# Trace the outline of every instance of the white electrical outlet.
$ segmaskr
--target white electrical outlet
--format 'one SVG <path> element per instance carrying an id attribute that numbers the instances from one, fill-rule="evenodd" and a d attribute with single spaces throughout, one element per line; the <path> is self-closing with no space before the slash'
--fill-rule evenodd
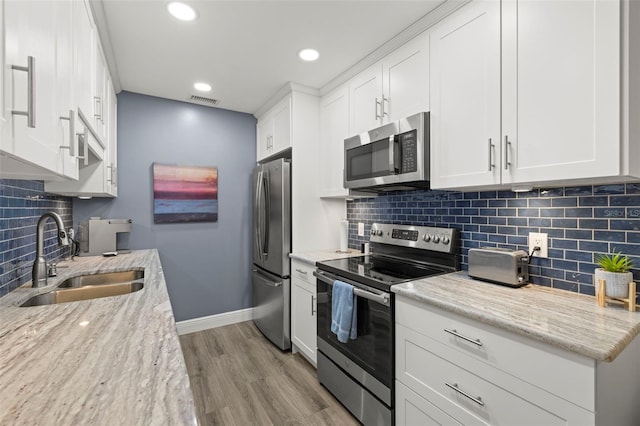
<path id="1" fill-rule="evenodd" d="M 364 223 L 359 222 L 361 223 L 358 223 L 358 236 L 365 236 Z"/>
<path id="2" fill-rule="evenodd" d="M 529 253 L 533 253 L 532 257 L 537 257 L 548 258 L 548 233 L 536 233 L 530 232 L 528 240 L 529 244 Z M 534 247 L 540 247 L 540 250 L 534 252 Z"/>

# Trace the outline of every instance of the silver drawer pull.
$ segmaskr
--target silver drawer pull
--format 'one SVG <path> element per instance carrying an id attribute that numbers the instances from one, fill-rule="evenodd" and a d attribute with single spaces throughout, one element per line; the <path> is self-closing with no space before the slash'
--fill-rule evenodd
<path id="1" fill-rule="evenodd" d="M 460 334 L 454 329 L 444 329 L 444 331 L 457 337 L 474 344 L 478 346 L 483 346 L 482 342 L 478 339 L 473 339 Z"/>
<path id="2" fill-rule="evenodd" d="M 445 385 L 462 395 L 471 400 L 477 404 L 481 406 L 485 405 L 480 396 L 476 397 L 474 397 L 460 389 L 457 383 L 452 384 L 445 382 Z"/>
<path id="3" fill-rule="evenodd" d="M 306 271 L 296 268 L 296 271 L 302 274 L 307 275 L 307 271 Z"/>

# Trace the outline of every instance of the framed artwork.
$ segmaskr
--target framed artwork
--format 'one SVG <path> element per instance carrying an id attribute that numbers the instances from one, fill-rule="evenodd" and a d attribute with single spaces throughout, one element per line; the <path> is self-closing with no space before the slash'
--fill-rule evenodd
<path id="1" fill-rule="evenodd" d="M 173 223 L 206 222 L 218 222 L 218 171 L 216 167 L 187 166 L 169 165 L 153 163 L 154 224 Z"/>

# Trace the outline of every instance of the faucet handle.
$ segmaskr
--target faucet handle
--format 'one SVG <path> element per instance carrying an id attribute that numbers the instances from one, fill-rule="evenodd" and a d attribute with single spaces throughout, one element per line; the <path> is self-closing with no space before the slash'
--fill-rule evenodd
<path id="1" fill-rule="evenodd" d="M 52 264 L 48 264 L 47 273 L 48 277 L 56 277 L 57 275 L 57 264 L 55 263 L 50 263 Z"/>

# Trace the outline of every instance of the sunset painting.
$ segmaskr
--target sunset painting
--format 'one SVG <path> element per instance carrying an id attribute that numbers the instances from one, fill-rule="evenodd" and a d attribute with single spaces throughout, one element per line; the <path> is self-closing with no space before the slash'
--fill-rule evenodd
<path id="1" fill-rule="evenodd" d="M 213 222 L 218 221 L 218 171 L 216 167 L 181 166 L 153 163 L 154 218 L 154 223 Z"/>

